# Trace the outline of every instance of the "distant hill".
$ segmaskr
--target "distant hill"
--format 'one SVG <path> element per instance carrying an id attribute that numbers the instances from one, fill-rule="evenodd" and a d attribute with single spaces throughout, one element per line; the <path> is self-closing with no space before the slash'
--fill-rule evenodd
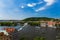
<path id="1" fill-rule="evenodd" d="M 48 21 L 52 20 L 56 21 L 60 21 L 59 19 L 50 18 L 46 17 L 29 17 L 31 18 L 27 18 L 21 21 L 42 21 L 40 20 Z"/>

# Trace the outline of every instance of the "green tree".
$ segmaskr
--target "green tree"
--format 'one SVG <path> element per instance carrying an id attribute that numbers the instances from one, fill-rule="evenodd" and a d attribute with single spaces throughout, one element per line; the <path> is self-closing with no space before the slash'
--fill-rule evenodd
<path id="1" fill-rule="evenodd" d="M 45 38 L 43 37 L 36 37 L 32 40 L 45 40 Z"/>

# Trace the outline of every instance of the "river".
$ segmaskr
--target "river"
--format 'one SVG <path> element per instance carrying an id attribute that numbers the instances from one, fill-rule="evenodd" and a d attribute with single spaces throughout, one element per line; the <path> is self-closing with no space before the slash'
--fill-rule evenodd
<path id="1" fill-rule="evenodd" d="M 17 31 L 16 30 L 13 34 L 12 32 L 13 40 L 17 40 L 22 37 L 28 38 L 25 40 L 31 40 L 35 37 L 37 36 L 41 36 L 45 37 L 45 40 L 56 40 L 56 29 L 54 28 L 49 28 L 51 27 L 44 28 L 36 26 L 30 26 L 29 25 L 25 26 L 22 30 L 19 31 L 17 30 L 21 28 L 21 26 L 14 26 L 14 27 Z M 7 27 L 9 26 L 2 26 L 1 25 L 0 30 L 4 30 L 2 29 Z"/>

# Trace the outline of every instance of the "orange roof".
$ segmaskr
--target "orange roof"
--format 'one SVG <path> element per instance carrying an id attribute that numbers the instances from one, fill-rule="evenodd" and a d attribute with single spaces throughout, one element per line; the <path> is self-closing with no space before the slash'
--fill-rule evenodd
<path id="1" fill-rule="evenodd" d="M 52 25 L 54 23 L 52 22 L 48 22 L 48 25 Z"/>
<path id="2" fill-rule="evenodd" d="M 5 28 L 6 32 L 10 33 L 13 32 L 14 32 L 15 29 L 13 28 Z"/>

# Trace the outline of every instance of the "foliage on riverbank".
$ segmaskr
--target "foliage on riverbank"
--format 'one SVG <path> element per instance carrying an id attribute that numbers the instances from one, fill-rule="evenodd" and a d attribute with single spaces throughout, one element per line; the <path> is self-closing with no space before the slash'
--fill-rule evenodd
<path id="1" fill-rule="evenodd" d="M 32 40 L 45 40 L 45 38 L 43 37 L 36 37 Z"/>
<path id="2" fill-rule="evenodd" d="M 32 26 L 40 26 L 40 22 L 29 22 L 28 24 Z"/>
<path id="3" fill-rule="evenodd" d="M 0 22 L 0 26 L 16 26 L 17 24 L 16 23 L 6 22 Z"/>
<path id="4" fill-rule="evenodd" d="M 43 37 L 35 37 L 31 40 L 45 40 L 45 38 Z M 21 37 L 20 40 L 27 40 L 29 39 L 25 37 Z"/>
<path id="5" fill-rule="evenodd" d="M 24 25 L 24 23 L 27 23 L 32 26 L 40 26 L 40 21 L 49 21 L 54 20 L 52 21 L 60 22 L 60 20 L 58 19 L 51 18 L 43 17 L 29 17 L 31 18 L 27 18 L 23 20 L 18 20 L 20 21 L 16 20 L 18 22 L 13 21 L 15 20 L 10 20 L 13 22 L 11 22 L 7 20 L 9 22 L 0 22 L 0 26 L 15 26 L 20 25 Z M 18 23 L 19 23 L 19 24 L 18 25 Z M 60 24 L 59 23 L 59 25 L 60 25 Z"/>
<path id="6" fill-rule="evenodd" d="M 31 18 L 27 18 L 22 21 L 43 21 L 41 20 L 46 21 L 52 21 L 50 20 L 56 21 L 60 21 L 59 19 L 52 18 L 44 17 L 29 17 Z"/>

